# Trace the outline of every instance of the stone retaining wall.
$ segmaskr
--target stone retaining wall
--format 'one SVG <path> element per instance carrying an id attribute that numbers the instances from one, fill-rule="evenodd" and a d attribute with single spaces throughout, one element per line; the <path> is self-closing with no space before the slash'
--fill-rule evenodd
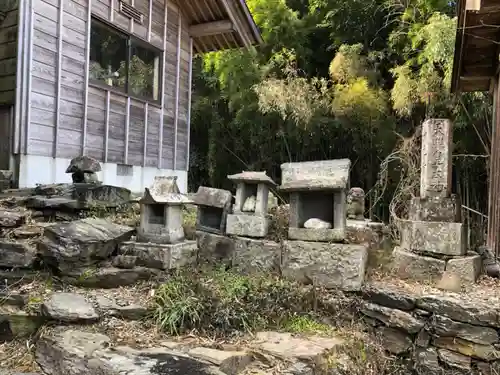
<path id="1" fill-rule="evenodd" d="M 420 293 L 413 293 L 395 288 L 388 283 L 377 282 L 365 286 L 362 292 L 363 300 L 359 311 L 360 315 L 388 351 L 403 358 L 411 359 L 416 373 L 420 375 L 435 374 L 471 374 L 492 375 L 500 373 L 500 342 L 499 338 L 500 320 L 500 305 L 476 299 L 471 296 L 440 292 Z"/>

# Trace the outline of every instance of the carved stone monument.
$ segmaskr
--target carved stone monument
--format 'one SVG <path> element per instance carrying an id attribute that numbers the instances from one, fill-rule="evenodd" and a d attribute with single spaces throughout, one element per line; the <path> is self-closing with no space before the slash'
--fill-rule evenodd
<path id="1" fill-rule="evenodd" d="M 120 247 L 116 266 L 128 268 L 132 265 L 166 270 L 179 267 L 193 262 L 196 258 L 196 241 L 185 241 L 182 213 L 184 205 L 192 202 L 185 195 L 181 194 L 177 184 L 177 177 L 162 177 L 155 177 L 153 185 L 145 190 L 145 194 L 139 202 L 141 206 L 141 214 L 140 223 L 137 233 L 137 240 L 123 243 Z"/>
<path id="2" fill-rule="evenodd" d="M 268 232 L 269 222 L 267 217 L 269 193 L 269 186 L 276 186 L 275 182 L 263 172 L 242 171 L 242 173 L 228 176 L 228 178 L 237 184 L 235 204 L 233 206 L 233 214 L 227 215 L 227 226 L 226 230 L 228 234 L 249 237 L 261 238 L 266 236 Z"/>
<path id="3" fill-rule="evenodd" d="M 290 193 L 290 200 L 289 239 L 309 241 L 334 242 L 341 242 L 345 239 L 346 216 L 346 191 L 349 185 L 349 178 L 350 160 L 346 159 L 283 164 L 281 167 L 282 171 L 282 184 L 279 189 L 284 192 Z"/>
<path id="4" fill-rule="evenodd" d="M 196 228 L 197 230 L 217 234 L 225 234 L 226 228 L 226 220 L 231 208 L 232 198 L 232 194 L 230 191 L 200 186 L 197 192 L 193 198 L 193 202 L 198 206 L 198 210 Z"/>
<path id="5" fill-rule="evenodd" d="M 349 191 L 347 198 L 347 218 L 353 220 L 364 220 L 365 202 L 365 193 L 363 189 L 358 187 L 352 187 Z"/>
<path id="6" fill-rule="evenodd" d="M 282 275 L 303 282 L 311 283 L 328 288 L 338 288 L 348 291 L 357 291 L 363 286 L 368 255 L 367 246 L 359 244 L 346 244 L 346 191 L 349 186 L 349 177 L 350 161 L 346 159 L 282 164 L 282 184 L 279 190 L 290 193 L 290 212 L 288 240 L 284 242 L 284 250 L 282 265 Z"/>
<path id="7" fill-rule="evenodd" d="M 477 281 L 481 268 L 481 257 L 475 253 L 467 254 L 465 229 L 462 223 L 460 214 L 461 206 L 459 198 L 451 193 L 451 170 L 452 125 L 450 121 L 445 119 L 432 119 L 424 122 L 422 126 L 422 147 L 420 197 L 413 198 L 410 203 L 408 220 L 400 221 L 401 245 L 393 251 L 393 267 L 400 277 L 425 281 L 439 281 L 443 276 L 444 272 L 456 274 L 462 283 Z"/>

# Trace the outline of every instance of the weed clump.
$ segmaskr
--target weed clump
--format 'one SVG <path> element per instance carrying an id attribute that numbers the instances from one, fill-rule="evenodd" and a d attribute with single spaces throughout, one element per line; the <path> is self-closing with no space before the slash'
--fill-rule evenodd
<path id="1" fill-rule="evenodd" d="M 316 323 L 316 319 L 321 317 L 321 311 L 314 311 L 314 294 L 311 288 L 305 288 L 289 281 L 273 277 L 260 275 L 244 276 L 220 268 L 213 270 L 195 270 L 180 272 L 173 276 L 156 291 L 154 319 L 157 326 L 168 333 L 175 335 L 194 330 L 200 332 L 224 336 L 245 333 L 265 329 L 285 329 L 294 331 L 327 332 L 327 326 Z"/>

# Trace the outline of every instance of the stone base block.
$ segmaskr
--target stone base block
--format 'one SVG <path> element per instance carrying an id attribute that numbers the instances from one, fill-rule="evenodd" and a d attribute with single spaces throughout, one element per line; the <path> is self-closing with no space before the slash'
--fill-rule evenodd
<path id="1" fill-rule="evenodd" d="M 466 251 L 466 244 L 465 229 L 462 223 L 447 222 L 413 221 L 401 221 L 401 235 L 402 241 L 401 246 L 406 249 L 422 252 L 453 256 L 458 256 L 465 255 Z"/>
<path id="2" fill-rule="evenodd" d="M 135 260 L 135 266 L 140 266 L 163 270 L 167 270 L 174 269 L 195 263 L 197 259 L 197 245 L 196 241 L 188 241 L 176 244 L 160 244 L 135 242 L 129 241 L 121 244 L 119 250 L 119 257 L 117 257 L 118 266 L 125 268 L 130 268 L 132 261 Z M 124 263 L 120 264 L 119 259 L 123 259 Z"/>
<path id="3" fill-rule="evenodd" d="M 145 230 L 142 228 L 138 228 L 137 233 L 137 237 L 139 241 L 144 243 L 149 242 L 157 244 L 170 244 L 183 241 L 185 236 L 183 227 L 173 229 L 169 229 L 164 227 L 154 227 L 149 230 Z"/>
<path id="4" fill-rule="evenodd" d="M 244 273 L 264 271 L 268 272 L 270 271 L 279 270 L 281 258 L 281 248 L 280 244 L 272 241 L 251 239 L 239 237 L 231 238 L 204 232 L 197 232 L 198 252 L 200 261 L 207 263 L 225 263 L 235 268 Z"/>
<path id="5" fill-rule="evenodd" d="M 405 250 L 399 247 L 396 247 L 393 252 L 392 259 L 392 268 L 399 278 L 421 281 L 437 281 L 441 279 L 442 275 L 445 270 L 446 262 L 443 260 L 433 258 L 419 255 Z"/>
<path id="6" fill-rule="evenodd" d="M 446 265 L 446 271 L 451 272 L 456 275 L 460 278 L 462 282 L 469 283 L 475 283 L 479 277 L 481 272 L 482 266 L 482 258 L 478 255 L 473 255 L 460 258 L 450 259 Z"/>
<path id="7" fill-rule="evenodd" d="M 294 279 L 300 282 L 309 283 L 329 288 L 338 288 L 345 291 L 356 291 L 360 290 L 364 282 L 368 255 L 367 247 L 363 245 L 335 244 L 328 243 L 297 241 L 284 241 L 285 251 L 283 255 L 282 268 L 282 272 L 284 276 Z"/>
<path id="8" fill-rule="evenodd" d="M 250 215 L 240 214 L 230 214 L 227 216 L 226 229 L 227 234 L 246 237 L 252 237 L 261 238 L 266 236 L 268 232 L 269 225 L 269 221 L 266 217 Z"/>
<path id="9" fill-rule="evenodd" d="M 290 227 L 288 231 L 288 238 L 291 240 L 307 241 L 320 242 L 342 242 L 346 237 L 346 232 L 345 228 L 331 229 L 325 229 L 303 228 Z"/>
<path id="10" fill-rule="evenodd" d="M 456 222 L 461 222 L 461 204 L 460 199 L 455 194 L 450 197 L 425 197 L 427 198 L 417 197 L 411 199 L 409 210 L 409 220 L 416 221 Z"/>

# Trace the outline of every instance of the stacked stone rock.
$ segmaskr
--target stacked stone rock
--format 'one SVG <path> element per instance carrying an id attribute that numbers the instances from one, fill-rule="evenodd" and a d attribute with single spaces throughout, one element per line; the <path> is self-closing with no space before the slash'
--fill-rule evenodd
<path id="1" fill-rule="evenodd" d="M 363 301 L 360 309 L 365 321 L 372 327 L 372 333 L 377 336 L 386 350 L 402 358 L 412 358 L 414 372 L 418 375 L 443 374 L 461 374 L 494 375 L 500 372 L 500 352 L 498 348 L 500 344 L 498 309 L 486 300 L 469 295 L 447 294 L 432 292 L 422 294 L 396 288 L 384 282 L 376 282 L 363 287 Z"/>
<path id="2" fill-rule="evenodd" d="M 269 187 L 273 187 L 277 184 L 263 172 L 257 172 L 243 171 L 242 173 L 228 176 L 228 179 L 237 183 L 236 198 L 233 207 L 233 213 L 227 216 L 227 226 L 226 230 L 228 234 L 246 237 L 261 238 L 265 237 L 268 233 L 269 227 L 269 221 L 267 217 L 269 196 Z"/>
<path id="3" fill-rule="evenodd" d="M 367 258 L 367 246 L 361 245 L 345 244 L 346 234 L 346 192 L 349 187 L 349 171 L 351 163 L 348 159 L 282 164 L 282 183 L 280 191 L 290 194 L 290 213 L 288 239 L 284 244 L 285 251 L 282 257 L 282 267 L 284 275 L 300 281 L 307 282 L 330 288 L 339 288 L 345 290 L 359 290 L 364 281 Z"/>
<path id="4" fill-rule="evenodd" d="M 445 119 L 431 119 L 424 122 L 422 126 L 422 146 L 420 196 L 412 199 L 410 203 L 409 214 L 409 220 L 401 221 L 401 245 L 394 250 L 393 257 L 393 266 L 397 274 L 403 278 L 425 281 L 436 281 L 442 279 L 444 273 L 459 278 L 461 282 L 476 282 L 481 270 L 481 257 L 475 253 L 471 254 L 467 253 L 465 230 L 460 217 L 461 206 L 459 198 L 451 193 L 452 123 Z"/>
<path id="5" fill-rule="evenodd" d="M 174 269 L 195 262 L 197 249 L 196 241 L 186 241 L 183 226 L 183 206 L 192 202 L 184 195 L 180 193 L 177 183 L 177 176 L 171 177 L 156 177 L 151 188 L 146 188 L 144 196 L 139 202 L 141 206 L 141 212 L 140 225 L 137 231 L 137 240 L 126 242 L 120 245 L 119 254 L 114 261 L 115 266 L 125 268 L 131 268 L 139 266 L 162 270 Z"/>
<path id="6" fill-rule="evenodd" d="M 81 156 L 75 158 L 71 160 L 70 164 L 66 170 L 66 173 L 71 173 L 73 183 L 81 183 L 98 184 L 99 182 L 98 178 L 96 173 L 101 171 L 101 166 L 99 162 L 95 159 L 87 156 Z"/>

